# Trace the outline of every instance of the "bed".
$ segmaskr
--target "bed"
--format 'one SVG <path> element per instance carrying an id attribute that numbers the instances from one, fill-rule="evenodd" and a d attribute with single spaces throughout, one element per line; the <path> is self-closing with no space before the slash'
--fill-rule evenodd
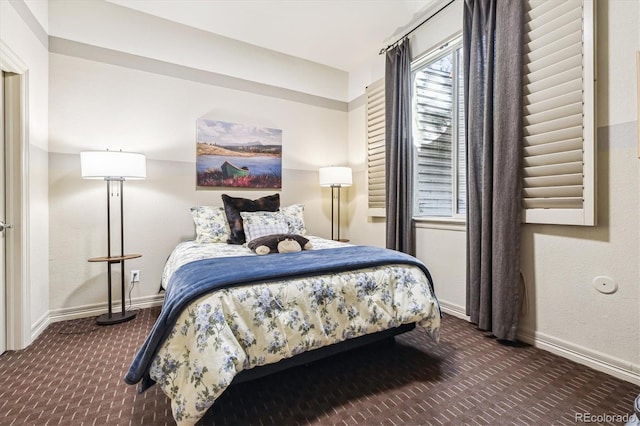
<path id="1" fill-rule="evenodd" d="M 128 384 L 139 384 L 140 392 L 156 383 L 170 399 L 174 418 L 179 425 L 194 425 L 229 385 L 244 378 L 253 371 L 319 354 L 354 341 L 364 341 L 373 336 L 394 334 L 416 324 L 437 339 L 441 315 L 428 270 L 422 262 L 402 253 L 375 247 L 357 246 L 306 235 L 309 250 L 260 256 L 245 245 L 216 242 L 190 241 L 178 244 L 167 260 L 162 277 L 165 299 L 159 318 L 133 361 L 125 379 Z"/>

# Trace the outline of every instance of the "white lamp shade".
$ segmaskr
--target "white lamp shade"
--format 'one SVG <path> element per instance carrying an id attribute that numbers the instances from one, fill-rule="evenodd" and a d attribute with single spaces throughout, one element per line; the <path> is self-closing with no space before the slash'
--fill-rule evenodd
<path id="1" fill-rule="evenodd" d="M 81 152 L 81 173 L 83 178 L 88 179 L 123 180 L 146 179 L 146 159 L 144 154 L 130 152 L 114 151 L 89 151 L 87 152 Z"/>
<path id="2" fill-rule="evenodd" d="M 352 185 L 352 169 L 348 167 L 343 167 L 331 166 L 329 167 L 321 167 L 319 170 L 319 180 L 320 186 L 326 187 L 333 186 L 342 186 L 347 187 Z"/>

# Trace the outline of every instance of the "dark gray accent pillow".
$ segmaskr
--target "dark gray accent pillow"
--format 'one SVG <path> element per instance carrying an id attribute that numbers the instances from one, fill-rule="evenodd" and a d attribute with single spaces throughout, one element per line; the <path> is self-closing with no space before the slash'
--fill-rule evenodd
<path id="1" fill-rule="evenodd" d="M 278 210 L 280 206 L 280 201 L 279 194 L 277 193 L 272 195 L 263 197 L 255 200 L 251 200 L 244 198 L 231 197 L 226 194 L 222 194 L 222 198 L 226 215 L 230 230 L 230 237 L 226 242 L 230 244 L 241 244 L 245 243 L 246 239 L 244 231 L 242 218 L 240 214 L 241 211 L 249 212 L 264 211 L 274 212 Z"/>

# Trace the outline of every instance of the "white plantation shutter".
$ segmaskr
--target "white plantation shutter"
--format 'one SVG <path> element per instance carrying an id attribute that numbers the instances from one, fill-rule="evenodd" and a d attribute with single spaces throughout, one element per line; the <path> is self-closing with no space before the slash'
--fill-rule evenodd
<path id="1" fill-rule="evenodd" d="M 594 36 L 594 9 L 593 0 L 528 0 L 525 21 L 524 93 L 524 149 L 523 221 L 527 223 L 541 223 L 583 225 L 595 225 L 595 167 Z"/>
<path id="2" fill-rule="evenodd" d="M 366 112 L 367 118 L 367 164 L 368 198 L 369 216 L 377 216 L 382 217 L 386 215 L 385 161 L 385 93 L 384 80 L 381 79 L 366 88 L 367 104 Z"/>

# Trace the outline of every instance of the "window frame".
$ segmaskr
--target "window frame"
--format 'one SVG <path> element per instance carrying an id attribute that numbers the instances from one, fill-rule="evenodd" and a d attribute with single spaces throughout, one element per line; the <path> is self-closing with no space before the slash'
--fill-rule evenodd
<path id="1" fill-rule="evenodd" d="M 446 229 L 453 227 L 458 229 L 466 225 L 466 205 L 464 213 L 458 213 L 459 209 L 458 199 L 459 195 L 458 187 L 459 175 L 459 133 L 458 128 L 460 116 L 459 106 L 452 109 L 452 128 L 457 129 L 452 134 L 452 174 L 451 185 L 452 203 L 451 216 L 419 216 L 415 214 L 415 207 L 412 217 L 415 222 L 428 223 L 433 223 L 435 227 Z M 411 72 L 412 90 L 416 72 L 428 64 L 448 55 L 452 55 L 454 59 L 453 68 L 457 71 L 456 80 L 462 70 L 459 65 L 460 57 L 454 53 L 463 47 L 463 33 L 459 31 L 447 39 L 437 47 L 430 49 L 413 60 L 411 64 Z M 413 149 L 412 153 L 413 169 L 413 204 L 416 199 L 418 169 L 417 165 L 418 159 L 413 141 L 414 135 L 414 112 L 415 104 L 412 92 L 412 103 L 411 107 L 412 121 L 412 129 L 411 134 Z M 461 87 L 454 83 L 452 98 L 459 100 Z M 466 176 L 466 162 L 463 170 Z"/>

